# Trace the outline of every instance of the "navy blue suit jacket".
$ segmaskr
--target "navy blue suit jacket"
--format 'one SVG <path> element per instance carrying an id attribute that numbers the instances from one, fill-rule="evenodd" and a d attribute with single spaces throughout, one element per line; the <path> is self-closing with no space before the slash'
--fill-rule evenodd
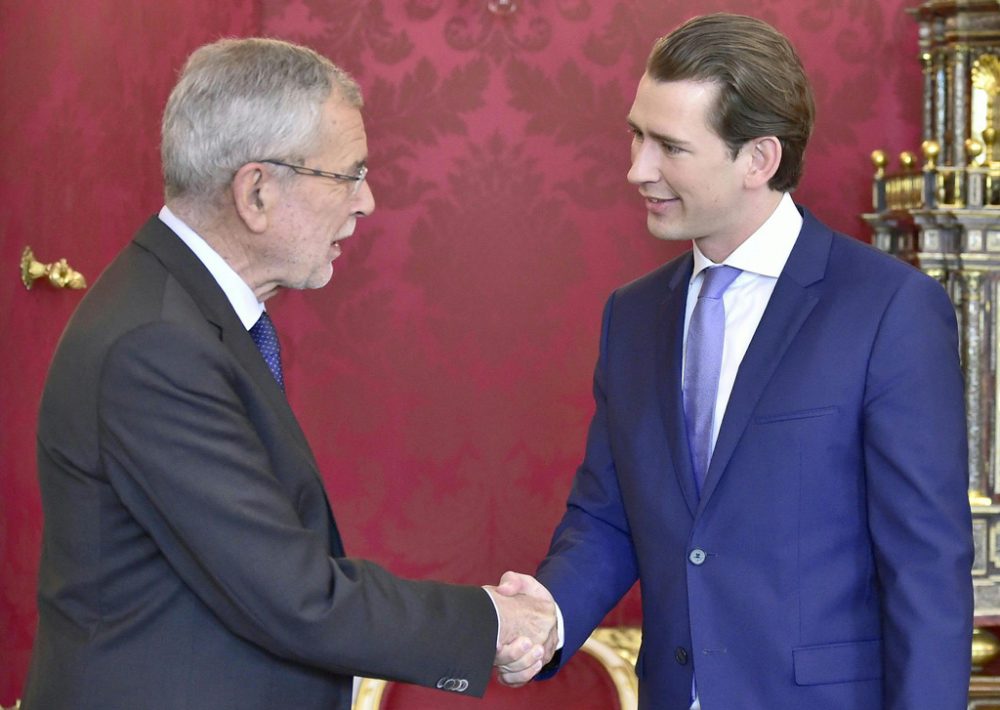
<path id="1" fill-rule="evenodd" d="M 695 671 L 703 710 L 890 710 L 959 710 L 966 707 L 973 609 L 971 520 L 967 496 L 967 441 L 954 309 L 941 285 L 912 267 L 829 229 L 805 211 L 803 227 L 737 374 L 700 500 L 695 490 L 682 406 L 681 381 L 683 319 L 693 260 L 689 252 L 615 292 L 606 305 L 594 385 L 596 410 L 565 514 L 537 575 L 557 599 L 566 620 L 565 661 L 638 578 L 642 584 L 643 644 L 637 667 L 642 709 L 687 710 Z"/>

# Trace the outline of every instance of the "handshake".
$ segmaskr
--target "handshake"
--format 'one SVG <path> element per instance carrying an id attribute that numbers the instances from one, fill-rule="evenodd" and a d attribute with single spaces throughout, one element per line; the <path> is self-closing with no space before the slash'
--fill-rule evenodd
<path id="1" fill-rule="evenodd" d="M 498 645 L 494 664 L 498 669 L 498 678 L 505 686 L 518 687 L 530 681 L 553 656 L 559 643 L 556 604 L 547 589 L 533 577 L 507 571 L 501 578 L 499 585 L 484 587 L 492 598 L 497 609 L 500 621 Z"/>

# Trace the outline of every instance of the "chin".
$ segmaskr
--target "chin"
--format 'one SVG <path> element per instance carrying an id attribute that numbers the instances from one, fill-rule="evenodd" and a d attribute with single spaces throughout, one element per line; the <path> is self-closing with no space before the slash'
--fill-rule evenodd
<path id="1" fill-rule="evenodd" d="M 312 274 L 303 287 L 309 289 L 317 289 L 322 288 L 328 284 L 331 280 L 333 275 L 333 267 L 331 262 L 324 270 Z"/>
<path id="2" fill-rule="evenodd" d="M 668 241 L 679 241 L 692 239 L 682 228 L 650 215 L 647 220 L 647 228 L 651 235 L 659 240 Z"/>
<path id="3" fill-rule="evenodd" d="M 649 224 L 649 231 L 652 236 L 659 240 L 666 241 L 687 241 L 693 239 L 690 235 L 685 233 L 680 230 L 665 229 L 661 226 L 658 228 Z"/>

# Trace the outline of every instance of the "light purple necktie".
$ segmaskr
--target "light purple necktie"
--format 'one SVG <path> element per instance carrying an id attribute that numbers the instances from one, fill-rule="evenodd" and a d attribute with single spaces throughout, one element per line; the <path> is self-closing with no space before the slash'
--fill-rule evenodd
<path id="1" fill-rule="evenodd" d="M 742 271 L 731 266 L 717 266 L 704 271 L 702 286 L 688 328 L 684 365 L 683 397 L 685 418 L 695 477 L 696 488 L 700 497 L 712 454 L 712 435 L 725 332 L 725 310 L 722 295 Z"/>
<path id="2" fill-rule="evenodd" d="M 285 390 L 280 353 L 280 346 L 274 326 L 267 312 L 263 311 L 257 322 L 250 328 L 249 333 L 275 379 L 283 391 Z"/>

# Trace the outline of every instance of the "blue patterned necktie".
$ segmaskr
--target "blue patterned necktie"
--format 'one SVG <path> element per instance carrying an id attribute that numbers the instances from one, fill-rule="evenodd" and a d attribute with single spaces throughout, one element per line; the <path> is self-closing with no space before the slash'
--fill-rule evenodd
<path id="1" fill-rule="evenodd" d="M 285 389 L 281 364 L 280 347 L 276 331 L 268 313 L 264 310 L 258 320 L 250 329 L 249 333 L 275 379 L 283 391 Z"/>
<path id="2" fill-rule="evenodd" d="M 685 351 L 683 393 L 684 410 L 697 490 L 700 497 L 712 454 L 712 435 L 725 332 L 725 310 L 722 295 L 742 271 L 727 265 L 707 269 L 704 273 L 702 287 L 689 324 Z"/>

